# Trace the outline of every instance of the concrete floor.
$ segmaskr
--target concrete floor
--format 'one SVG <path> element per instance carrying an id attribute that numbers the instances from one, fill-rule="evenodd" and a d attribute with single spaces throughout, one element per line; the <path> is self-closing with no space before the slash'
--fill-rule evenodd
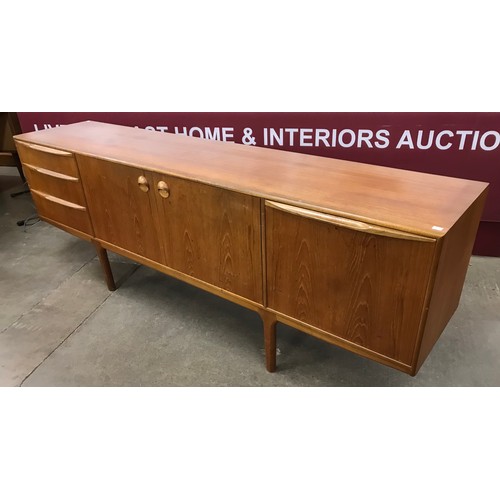
<path id="1" fill-rule="evenodd" d="M 265 371 L 261 322 L 257 314 L 123 258 L 110 253 L 112 266 L 120 287 L 113 294 L 107 291 L 92 245 L 40 221 L 25 231 L 15 223 L 35 212 L 28 193 L 12 199 L 9 193 L 20 189 L 19 178 L 0 177 L 0 229 L 0 385 L 7 386 L 500 386 L 500 258 L 472 257 L 460 306 L 417 376 L 412 377 L 315 339 L 294 329 L 282 325 L 278 326 L 278 371 L 272 375 Z"/>

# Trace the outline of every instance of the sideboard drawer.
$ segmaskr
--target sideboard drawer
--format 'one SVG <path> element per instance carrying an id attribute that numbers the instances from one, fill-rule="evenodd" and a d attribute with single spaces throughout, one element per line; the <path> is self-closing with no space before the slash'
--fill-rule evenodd
<path id="1" fill-rule="evenodd" d="M 58 222 L 64 225 L 88 234 L 92 235 L 93 233 L 87 209 L 84 205 L 76 204 L 47 193 L 33 189 L 31 189 L 31 193 L 38 212 L 41 217 L 45 217 L 53 221 Z"/>
<path id="2" fill-rule="evenodd" d="M 86 206 L 85 198 L 82 185 L 80 179 L 74 176 L 65 174 L 26 163 L 24 163 L 24 171 L 30 188 L 82 206 Z"/>
<path id="3" fill-rule="evenodd" d="M 29 144 L 17 141 L 16 146 L 22 163 L 50 170 L 78 178 L 79 176 L 77 164 L 73 153 L 66 151 L 33 144 Z"/>

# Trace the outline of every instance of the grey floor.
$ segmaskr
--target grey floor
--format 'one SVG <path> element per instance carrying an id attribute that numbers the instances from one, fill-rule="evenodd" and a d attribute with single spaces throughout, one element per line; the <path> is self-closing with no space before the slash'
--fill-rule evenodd
<path id="1" fill-rule="evenodd" d="M 278 371 L 272 375 L 265 371 L 261 323 L 257 314 L 111 253 L 112 268 L 120 286 L 113 294 L 107 291 L 93 246 L 43 222 L 24 229 L 17 226 L 16 221 L 35 213 L 29 193 L 12 199 L 8 194 L 21 188 L 19 177 L 0 175 L 0 257 L 0 385 L 7 386 L 500 386 L 500 258 L 472 257 L 460 306 L 417 376 L 412 377 L 323 342 L 283 325 L 278 326 Z"/>

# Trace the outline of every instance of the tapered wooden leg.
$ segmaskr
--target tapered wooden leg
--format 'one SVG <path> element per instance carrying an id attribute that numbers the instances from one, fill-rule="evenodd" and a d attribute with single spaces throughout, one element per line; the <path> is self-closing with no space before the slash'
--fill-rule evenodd
<path id="1" fill-rule="evenodd" d="M 267 371 L 272 372 L 276 372 L 276 325 L 277 321 L 275 316 L 270 313 L 264 310 L 261 314 L 263 323 L 264 333 L 265 352 L 266 362 L 266 367 Z"/>
<path id="2" fill-rule="evenodd" d="M 104 273 L 107 286 L 109 291 L 115 291 L 116 287 L 111 268 L 108 257 L 107 252 L 98 242 L 94 242 L 99 260 Z"/>

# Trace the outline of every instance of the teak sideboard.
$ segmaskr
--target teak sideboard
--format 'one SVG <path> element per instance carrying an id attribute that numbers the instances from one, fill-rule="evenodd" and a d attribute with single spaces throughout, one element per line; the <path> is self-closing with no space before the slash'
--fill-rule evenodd
<path id="1" fill-rule="evenodd" d="M 488 188 L 486 183 L 203 139 L 89 121 L 15 136 L 15 141 L 40 218 L 95 245 L 110 290 L 115 288 L 106 250 L 110 250 L 258 312 L 263 321 L 267 370 L 276 370 L 276 322 L 281 322 L 321 339 L 415 376 L 457 307 Z"/>

